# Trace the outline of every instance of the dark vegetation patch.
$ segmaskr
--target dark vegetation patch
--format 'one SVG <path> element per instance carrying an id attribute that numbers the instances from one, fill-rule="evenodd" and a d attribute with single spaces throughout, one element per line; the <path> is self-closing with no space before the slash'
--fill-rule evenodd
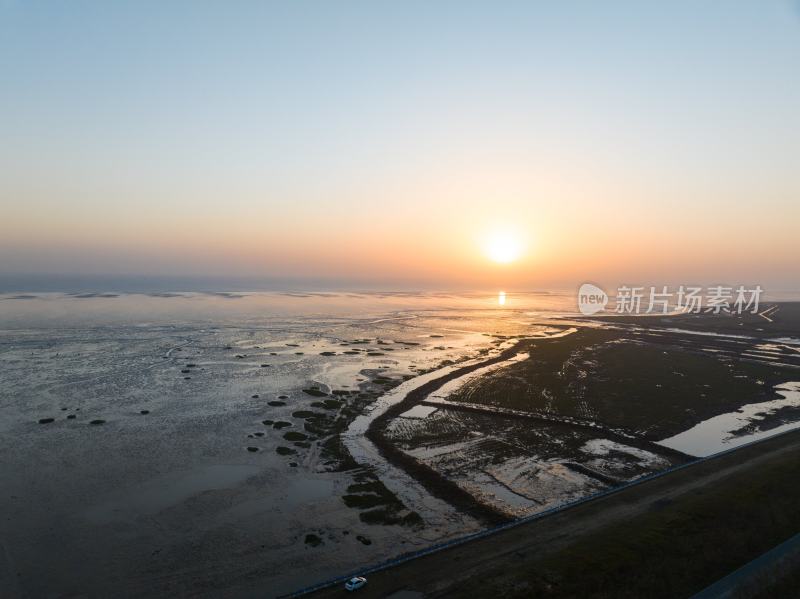
<path id="1" fill-rule="evenodd" d="M 309 410 L 300 410 L 292 413 L 293 418 L 305 419 L 318 417 L 322 414 Z"/>
<path id="2" fill-rule="evenodd" d="M 415 512 L 408 510 L 402 502 L 371 472 L 365 471 L 354 476 L 355 482 L 348 487 L 347 494 L 341 498 L 348 507 L 360 510 L 359 519 L 367 524 L 414 526 L 421 526 L 423 522 L 420 516 Z"/>
<path id="3" fill-rule="evenodd" d="M 324 437 L 332 434 L 339 427 L 340 423 L 338 419 L 324 415 L 318 417 L 307 419 L 306 420 L 303 426 L 307 432 L 318 437 Z"/>
<path id="4" fill-rule="evenodd" d="M 721 343 L 713 339 L 700 341 L 676 334 L 649 335 L 645 332 L 635 335 L 628 331 L 600 329 L 584 329 L 565 337 L 531 342 L 531 358 L 514 364 L 466 384 L 453 395 L 452 400 L 528 411 L 543 412 L 596 421 L 604 425 L 639 434 L 652 441 L 663 439 L 683 431 L 708 418 L 738 409 L 743 404 L 777 399 L 773 386 L 791 379 L 789 369 L 743 360 L 736 356 L 704 352 L 699 347 Z"/>

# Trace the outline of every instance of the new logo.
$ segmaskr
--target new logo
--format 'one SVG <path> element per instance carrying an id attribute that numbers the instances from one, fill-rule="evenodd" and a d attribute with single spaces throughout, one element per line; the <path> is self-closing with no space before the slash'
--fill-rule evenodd
<path id="1" fill-rule="evenodd" d="M 578 292 L 578 306 L 579 310 L 582 314 L 587 316 L 595 314 L 603 310 L 608 302 L 609 298 L 604 290 L 590 283 L 583 283 Z"/>

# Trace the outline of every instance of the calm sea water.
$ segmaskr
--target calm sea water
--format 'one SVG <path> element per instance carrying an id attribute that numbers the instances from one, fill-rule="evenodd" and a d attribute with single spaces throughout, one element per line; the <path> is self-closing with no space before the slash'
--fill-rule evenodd
<path id="1" fill-rule="evenodd" d="M 537 293 L 472 293 L 468 294 L 418 293 L 266 292 L 248 292 L 184 293 L 168 292 L 151 294 L 106 292 L 74 294 L 52 293 L 20 294 L 0 294 L 0 324 L 1 328 L 127 324 L 222 322 L 227 323 L 261 321 L 271 318 L 302 317 L 320 317 L 360 318 L 402 311 L 451 310 L 528 310 L 536 312 L 570 312 L 575 310 L 574 292 L 553 291 Z"/>

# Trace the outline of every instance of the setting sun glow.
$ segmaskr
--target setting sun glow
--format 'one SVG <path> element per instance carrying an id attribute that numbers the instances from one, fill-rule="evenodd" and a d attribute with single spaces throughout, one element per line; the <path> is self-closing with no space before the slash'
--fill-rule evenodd
<path id="1" fill-rule="evenodd" d="M 522 252 L 522 244 L 518 234 L 510 231 L 495 231 L 487 236 L 484 242 L 484 252 L 489 259 L 497 263 L 504 264 L 510 263 L 518 259 Z"/>

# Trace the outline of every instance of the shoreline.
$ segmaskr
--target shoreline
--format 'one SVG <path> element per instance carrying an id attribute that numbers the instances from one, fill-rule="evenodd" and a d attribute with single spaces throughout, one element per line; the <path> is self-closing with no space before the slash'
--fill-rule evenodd
<path id="1" fill-rule="evenodd" d="M 386 424 L 415 405 L 419 404 L 431 393 L 447 383 L 484 367 L 504 362 L 516 355 L 524 340 L 518 340 L 508 347 L 500 348 L 496 354 L 487 358 L 478 357 L 460 364 L 449 365 L 408 380 L 377 399 L 369 410 L 352 421 L 342 436 L 342 442 L 354 461 L 362 465 L 368 465 L 380 471 L 382 482 L 402 500 L 414 504 L 405 506 L 415 511 L 425 508 L 426 514 L 420 514 L 430 521 L 450 521 L 455 518 L 465 517 L 478 521 L 465 523 L 467 529 L 479 530 L 482 523 L 497 523 L 508 519 L 505 515 L 478 502 L 454 483 L 445 479 L 396 448 L 382 436 L 382 431 Z M 392 396 L 399 394 L 402 398 L 398 401 L 392 401 Z M 428 509 L 427 503 L 436 503 L 435 509 Z M 447 489 L 443 494 L 441 486 Z M 402 482 L 396 486 L 392 482 Z"/>
<path id="2" fill-rule="evenodd" d="M 529 344 L 530 339 L 526 338 L 517 341 L 510 347 L 504 349 L 498 354 L 485 360 L 460 367 L 422 384 L 409 391 L 402 400 L 389 406 L 380 414 L 373 418 L 364 435 L 378 450 L 383 459 L 410 475 L 432 496 L 444 501 L 460 512 L 477 519 L 484 524 L 494 525 L 509 522 L 511 518 L 499 510 L 480 502 L 454 482 L 449 480 L 396 447 L 383 434 L 390 421 L 422 402 L 431 394 L 449 382 L 471 373 L 476 370 L 512 359 Z"/>

